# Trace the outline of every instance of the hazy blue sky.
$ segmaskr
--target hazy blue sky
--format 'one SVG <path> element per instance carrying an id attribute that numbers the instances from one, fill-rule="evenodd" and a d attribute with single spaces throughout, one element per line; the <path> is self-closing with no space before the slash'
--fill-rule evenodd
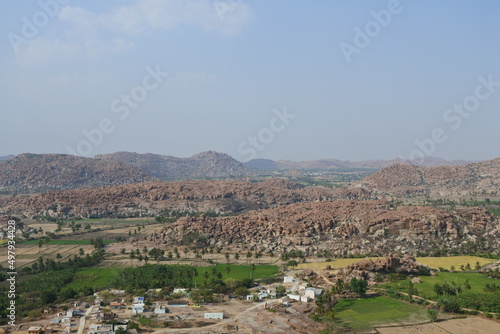
<path id="1" fill-rule="evenodd" d="M 290 0 L 219 1 L 205 0 L 144 0 L 114 1 L 43 0 L 39 1 L 2 1 L 0 27 L 0 155 L 23 153 L 74 153 L 92 156 L 121 150 L 187 156 L 206 150 L 225 152 L 242 161 L 255 157 L 276 159 L 307 160 L 326 158 L 361 160 L 431 155 L 451 159 L 483 160 L 500 156 L 500 1 L 424 0 L 379 1 L 331 0 L 306 1 Z"/>

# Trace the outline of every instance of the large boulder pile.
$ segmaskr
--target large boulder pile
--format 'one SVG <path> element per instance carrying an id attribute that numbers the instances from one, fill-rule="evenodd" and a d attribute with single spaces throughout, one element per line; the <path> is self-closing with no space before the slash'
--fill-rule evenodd
<path id="1" fill-rule="evenodd" d="M 422 269 L 426 270 L 430 270 L 430 268 L 416 261 L 414 257 L 407 255 L 400 257 L 395 257 L 392 255 L 374 260 L 368 259 L 364 259 L 356 263 L 347 266 L 347 269 L 354 270 L 374 272 L 396 273 L 411 274 L 416 274 L 420 273 Z"/>

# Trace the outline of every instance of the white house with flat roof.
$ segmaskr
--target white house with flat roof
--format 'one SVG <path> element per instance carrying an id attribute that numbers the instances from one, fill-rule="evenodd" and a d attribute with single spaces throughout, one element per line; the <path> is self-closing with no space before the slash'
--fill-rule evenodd
<path id="1" fill-rule="evenodd" d="M 204 316 L 205 319 L 223 319 L 224 317 L 223 313 L 205 313 Z"/>

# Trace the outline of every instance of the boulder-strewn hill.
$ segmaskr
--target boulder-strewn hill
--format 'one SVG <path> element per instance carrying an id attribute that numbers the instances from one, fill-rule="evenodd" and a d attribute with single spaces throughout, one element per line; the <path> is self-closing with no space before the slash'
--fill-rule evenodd
<path id="1" fill-rule="evenodd" d="M 422 167 L 411 165 L 396 164 L 381 170 L 361 180 L 359 185 L 379 193 L 384 193 L 399 196 L 407 196 L 427 194 L 433 196 L 462 196 L 474 193 L 488 195 L 498 195 L 500 188 L 500 158 L 492 160 L 458 166 Z"/>
<path id="2" fill-rule="evenodd" d="M 279 160 L 275 161 L 267 159 L 254 159 L 243 164 L 248 168 L 254 170 L 326 170 L 349 169 L 376 169 L 374 170 L 385 168 L 394 164 L 403 164 L 418 165 L 424 167 L 430 167 L 448 165 L 450 166 L 467 164 L 468 162 L 464 160 L 457 160 L 449 161 L 435 157 L 427 157 L 419 161 L 413 161 L 400 159 L 388 160 L 376 160 L 354 161 L 346 161 L 335 159 L 324 159 L 308 161 L 301 161 Z"/>
<path id="3" fill-rule="evenodd" d="M 40 192 L 50 190 L 59 190 L 83 187 L 95 187 L 153 181 L 158 180 L 146 172 L 117 161 L 107 161 L 62 154 L 33 154 L 25 153 L 17 156 L 13 159 L 0 162 L 0 191 L 23 192 Z"/>
<path id="4" fill-rule="evenodd" d="M 151 240 L 173 245 L 177 244 L 188 234 L 198 242 L 205 242 L 209 246 L 233 247 L 238 250 L 244 245 L 248 250 L 272 251 L 278 253 L 284 250 L 299 249 L 309 254 L 327 251 L 333 256 L 353 254 L 363 254 L 416 253 L 416 251 L 431 251 L 437 248 L 458 249 L 469 242 L 483 241 L 479 247 L 490 252 L 500 248 L 497 239 L 500 235 L 499 220 L 482 209 L 457 210 L 451 211 L 429 207 L 403 206 L 396 207 L 388 202 L 382 201 L 342 201 L 294 204 L 273 209 L 255 211 L 232 217 L 182 217 L 176 223 L 167 225 L 160 233 L 150 236 Z"/>
<path id="5" fill-rule="evenodd" d="M 153 216 L 172 210 L 203 212 L 210 211 L 225 213 L 236 213 L 247 210 L 260 209 L 300 202 L 321 201 L 335 198 L 335 193 L 332 189 L 305 187 L 297 183 L 280 179 L 274 179 L 255 183 L 250 182 L 222 180 L 216 181 L 194 180 L 170 182 L 159 182 L 135 184 L 101 188 L 79 189 L 48 192 L 31 197 L 7 198 L 0 198 L 0 212 L 4 214 L 23 214 L 30 218 L 36 215 L 49 215 L 68 218 L 75 216 L 84 217 L 133 216 L 142 215 Z M 368 196 L 357 190 L 346 192 L 346 196 L 357 197 Z"/>
<path id="6" fill-rule="evenodd" d="M 204 178 L 232 178 L 247 177 L 254 174 L 239 162 L 227 154 L 210 151 L 199 153 L 189 158 L 182 158 L 148 153 L 142 154 L 127 152 L 120 152 L 95 156 L 100 159 L 119 161 L 141 169 L 161 179 L 186 179 L 193 178 L 197 179 Z"/>

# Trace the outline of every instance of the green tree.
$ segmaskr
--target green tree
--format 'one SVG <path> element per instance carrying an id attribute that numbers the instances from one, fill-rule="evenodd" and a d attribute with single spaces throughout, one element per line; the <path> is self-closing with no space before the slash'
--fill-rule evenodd
<path id="1" fill-rule="evenodd" d="M 289 260 L 286 265 L 289 267 L 294 268 L 298 266 L 298 262 L 295 260 Z"/>
<path id="2" fill-rule="evenodd" d="M 279 285 L 281 286 L 276 287 L 276 297 L 278 298 L 284 296 L 286 293 L 286 289 L 283 285 Z"/>
<path id="3" fill-rule="evenodd" d="M 367 290 L 367 287 L 368 285 L 366 280 L 362 279 L 357 279 L 354 277 L 353 277 L 350 282 L 350 290 L 358 294 L 359 297 L 364 297 Z"/>
<path id="4" fill-rule="evenodd" d="M 234 292 L 235 295 L 241 299 L 245 297 L 250 294 L 248 289 L 244 287 L 238 287 Z"/>
<path id="5" fill-rule="evenodd" d="M 475 270 L 479 271 L 482 267 L 479 262 L 478 260 L 475 265 Z"/>
<path id="6" fill-rule="evenodd" d="M 437 320 L 438 316 L 438 310 L 434 309 L 428 309 L 427 311 L 427 315 L 429 318 L 431 322 L 435 322 Z"/>

